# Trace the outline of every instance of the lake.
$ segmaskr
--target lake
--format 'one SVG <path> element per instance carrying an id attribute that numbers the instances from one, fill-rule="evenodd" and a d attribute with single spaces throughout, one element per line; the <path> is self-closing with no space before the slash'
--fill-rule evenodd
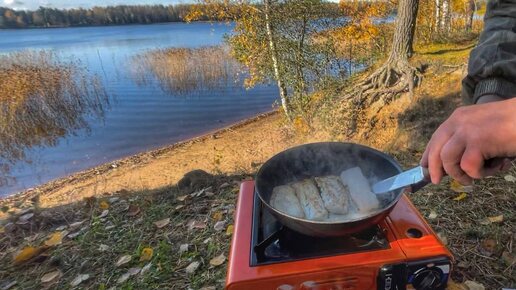
<path id="1" fill-rule="evenodd" d="M 58 58 L 66 60 L 77 60 L 90 74 L 98 76 L 109 100 L 102 117 L 91 115 L 85 116 L 88 128 L 77 128 L 62 136 L 50 146 L 34 146 L 26 148 L 24 160 L 16 160 L 9 165 L 7 182 L 0 186 L 0 197 L 8 195 L 106 162 L 194 137 L 272 109 L 272 105 L 278 97 L 277 87 L 263 84 L 247 91 L 240 83 L 206 89 L 199 89 L 188 93 L 165 90 L 152 80 L 143 84 L 135 80 L 132 70 L 134 56 L 156 49 L 174 47 L 195 48 L 222 44 L 224 35 L 231 32 L 232 25 L 200 23 L 176 23 L 120 26 L 11 30 L 0 30 L 0 54 L 29 50 L 51 50 Z"/>

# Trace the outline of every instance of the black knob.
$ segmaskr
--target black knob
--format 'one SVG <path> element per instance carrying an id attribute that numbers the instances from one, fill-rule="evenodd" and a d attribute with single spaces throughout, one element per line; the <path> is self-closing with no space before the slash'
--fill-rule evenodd
<path id="1" fill-rule="evenodd" d="M 430 290 L 441 289 L 443 285 L 442 284 L 442 272 L 439 268 L 430 268 L 420 271 L 414 276 L 412 284 L 415 289 L 420 290 Z"/>

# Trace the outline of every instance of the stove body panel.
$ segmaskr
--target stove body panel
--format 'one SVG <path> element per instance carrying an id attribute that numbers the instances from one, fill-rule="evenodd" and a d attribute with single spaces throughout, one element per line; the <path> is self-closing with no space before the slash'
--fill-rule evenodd
<path id="1" fill-rule="evenodd" d="M 450 268 L 449 263 L 452 257 L 405 195 L 387 218 L 379 224 L 379 228 L 384 230 L 385 239 L 388 243 L 387 247 L 377 249 L 330 255 L 321 257 L 307 257 L 285 261 L 275 261 L 256 265 L 256 261 L 253 262 L 253 234 L 256 235 L 256 226 L 253 226 L 253 212 L 255 208 L 254 187 L 254 181 L 242 182 L 235 214 L 235 227 L 229 257 L 228 271 L 226 281 L 226 290 L 253 289 L 343 289 L 347 290 L 356 289 L 364 290 L 373 289 L 415 289 L 404 286 L 413 282 L 419 283 L 423 274 L 434 273 L 429 270 L 440 266 L 449 272 Z"/>

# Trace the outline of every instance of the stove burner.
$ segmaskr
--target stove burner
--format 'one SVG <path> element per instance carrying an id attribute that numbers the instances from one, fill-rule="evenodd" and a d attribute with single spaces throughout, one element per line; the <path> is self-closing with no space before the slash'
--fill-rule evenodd
<path id="1" fill-rule="evenodd" d="M 254 199 L 252 244 L 251 251 L 251 266 L 315 258 L 366 251 L 385 249 L 390 247 L 385 234 L 381 228 L 377 225 L 358 233 L 349 236 L 335 237 L 314 237 L 301 234 L 281 225 L 263 205 L 255 193 Z"/>

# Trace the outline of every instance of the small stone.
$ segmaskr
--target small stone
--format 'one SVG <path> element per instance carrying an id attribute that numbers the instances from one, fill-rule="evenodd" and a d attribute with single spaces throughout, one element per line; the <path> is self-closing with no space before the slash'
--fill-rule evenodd
<path id="1" fill-rule="evenodd" d="M 118 197 L 112 197 L 110 198 L 109 199 L 109 203 L 113 204 L 117 202 L 120 198 Z"/>
<path id="2" fill-rule="evenodd" d="M 113 168 L 117 168 L 118 167 L 117 164 L 111 164 L 112 169 Z"/>
<path id="3" fill-rule="evenodd" d="M 429 219 L 435 219 L 437 216 L 437 214 L 433 209 L 428 216 Z"/>
<path id="4" fill-rule="evenodd" d="M 195 261 L 191 263 L 185 268 L 185 270 L 187 274 L 191 274 L 195 272 L 198 268 L 200 266 L 200 262 L 196 261 Z"/>
<path id="5" fill-rule="evenodd" d="M 179 249 L 179 253 L 180 255 L 188 251 L 189 247 L 189 244 L 181 244 Z"/>

